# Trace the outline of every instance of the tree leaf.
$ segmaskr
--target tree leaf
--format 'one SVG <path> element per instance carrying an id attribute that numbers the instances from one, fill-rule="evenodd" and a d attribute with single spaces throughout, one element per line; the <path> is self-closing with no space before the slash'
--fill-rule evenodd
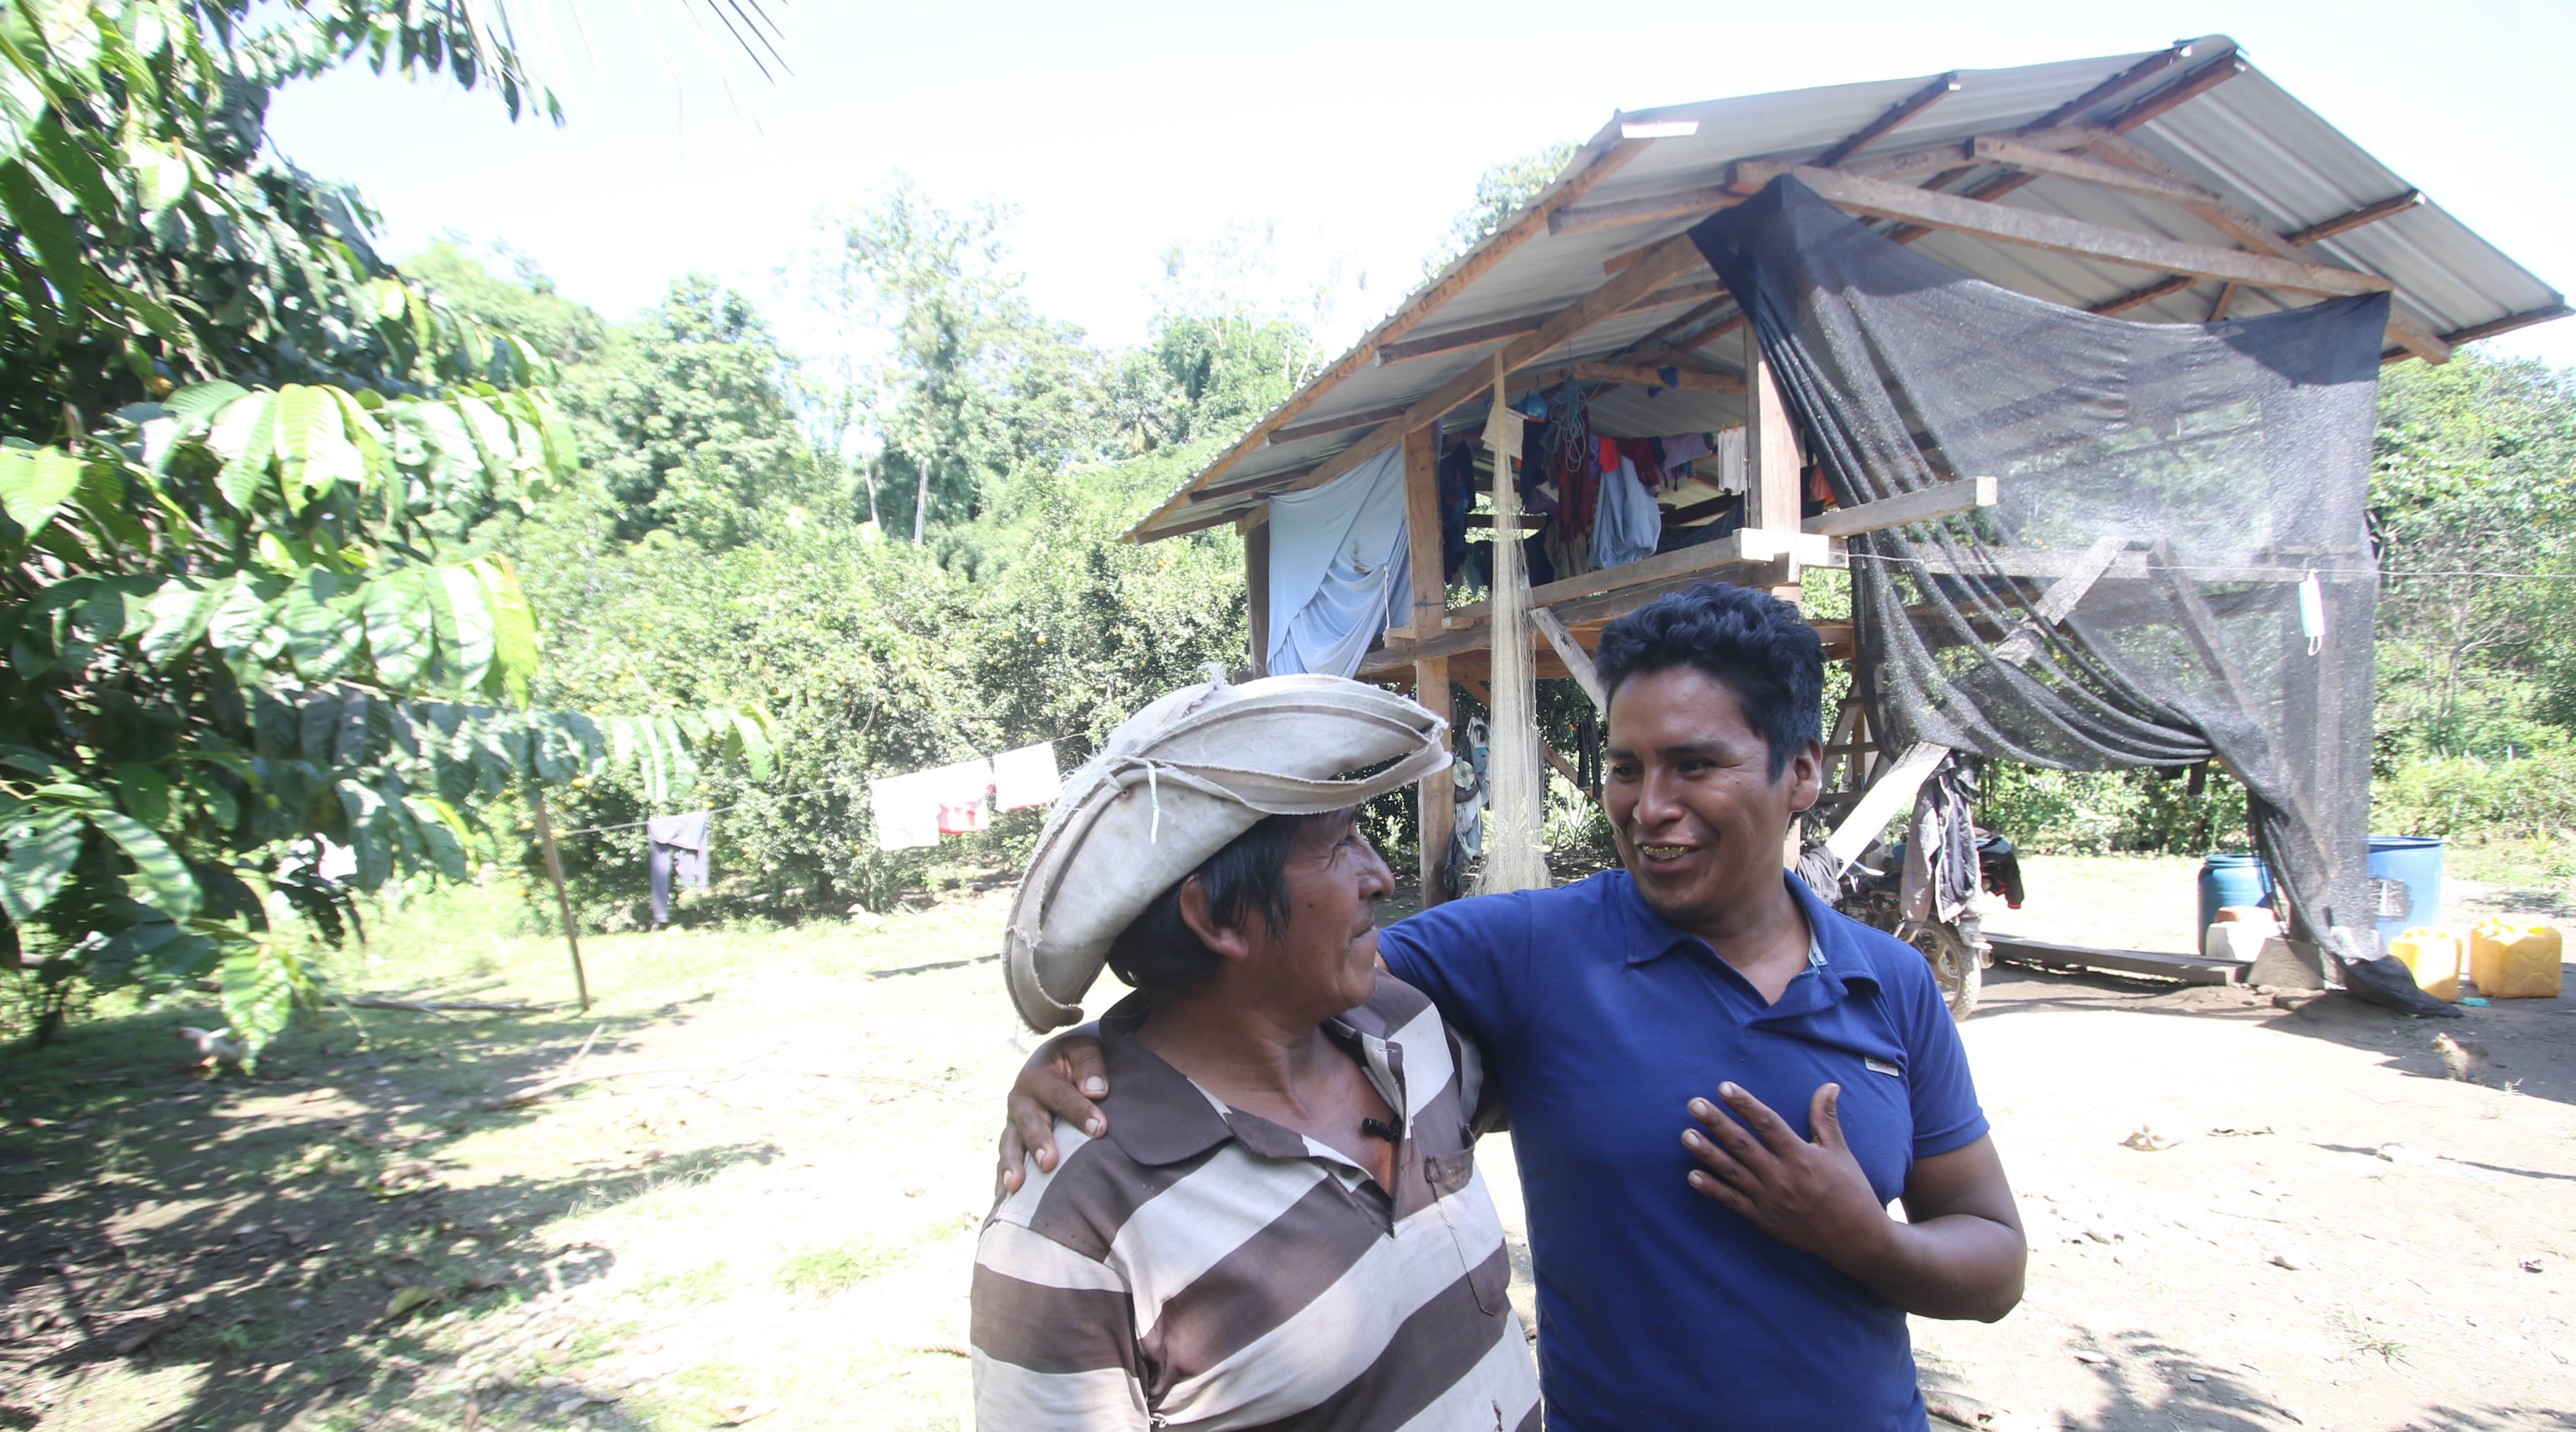
<path id="1" fill-rule="evenodd" d="M 269 625 L 272 602 L 262 597 L 251 581 L 230 578 L 223 596 L 211 611 L 206 631 L 216 649 L 229 660 L 249 651 L 258 641 Z"/>
<path id="2" fill-rule="evenodd" d="M 83 303 L 89 275 L 71 219 L 58 208 L 44 188 L 20 162 L 0 163 L 0 205 L 29 241 L 61 299 L 61 307 L 68 313 L 76 313 Z"/>
<path id="3" fill-rule="evenodd" d="M 485 598 L 483 586 L 474 571 L 465 567 L 440 568 L 437 573 L 455 624 L 455 645 L 440 654 L 459 691 L 471 692 L 484 686 L 494 660 L 495 637 L 493 616 Z"/>
<path id="4" fill-rule="evenodd" d="M 733 738 L 729 744 L 735 748 L 730 753 L 743 760 L 753 782 L 767 782 L 771 774 L 773 748 L 768 734 L 758 722 L 747 714 L 733 713 L 731 717 Z"/>
<path id="5" fill-rule="evenodd" d="M 126 813 L 145 826 L 157 829 L 166 825 L 169 814 L 169 781 L 159 771 L 149 765 L 129 763 L 114 767 L 115 790 Z"/>
<path id="6" fill-rule="evenodd" d="M 380 573 L 363 587 L 363 605 L 368 647 L 380 683 L 392 690 L 416 690 L 437 648 L 428 588 L 419 569 L 406 567 Z"/>
<path id="7" fill-rule="evenodd" d="M 235 509 L 247 513 L 258 490 L 274 450 L 277 394 L 264 390 L 247 393 L 222 409 L 208 434 L 207 445 L 226 461 L 218 479 L 218 488 Z"/>
<path id="8" fill-rule="evenodd" d="M 462 820 L 453 807 L 441 799 L 409 794 L 401 802 L 412 820 L 433 864 L 443 877 L 455 882 L 470 878 L 467 832 Z"/>
<path id="9" fill-rule="evenodd" d="M 23 813 L 0 832 L 8 844 L 5 868 L 0 866 L 0 906 L 15 924 L 25 924 L 48 904 L 80 852 L 84 831 L 79 814 L 65 809 Z"/>
<path id="10" fill-rule="evenodd" d="M 203 587 L 185 578 L 173 578 L 146 601 L 150 621 L 140 637 L 139 649 L 145 660 L 155 666 L 167 666 L 173 658 L 184 653 L 206 634 L 215 613 L 231 596 L 238 585 L 238 577 L 226 577 Z"/>
<path id="11" fill-rule="evenodd" d="M 537 673 L 534 614 L 507 559 L 494 555 L 476 559 L 470 566 L 482 585 L 493 620 L 494 663 L 508 700 L 515 705 L 527 705 L 530 685 Z"/>
<path id="12" fill-rule="evenodd" d="M 279 486 L 289 511 L 300 511 L 313 493 L 339 478 L 342 469 L 354 467 L 354 452 L 343 437 L 339 404 L 327 389 L 292 383 L 279 391 L 276 404 L 275 443 L 279 460 Z"/>
<path id="13" fill-rule="evenodd" d="M 221 1005 L 233 1037 L 242 1042 L 248 1051 L 242 1062 L 246 1071 L 254 1070 L 257 1052 L 287 1028 L 299 999 L 310 1001 L 317 989 L 314 981 L 295 954 L 281 942 L 261 941 L 245 945 L 224 960 L 219 973 Z"/>
<path id="14" fill-rule="evenodd" d="M 328 680 L 344 671 L 358 651 L 362 628 L 341 603 L 339 578 L 318 566 L 301 573 L 289 588 L 277 617 L 285 632 L 288 649 L 300 674 L 310 681 Z"/>
<path id="15" fill-rule="evenodd" d="M 172 920 L 183 922 L 195 914 L 201 900 L 195 876 L 162 837 L 124 813 L 95 808 L 86 812 L 89 822 L 116 843 L 138 868 L 128 883 L 133 897 L 166 913 Z"/>
<path id="16" fill-rule="evenodd" d="M 83 465 L 68 453 L 48 447 L 35 449 L 0 448 L 0 508 L 31 536 L 46 525 L 79 485 Z"/>
<path id="17" fill-rule="evenodd" d="M 186 428 L 193 429 L 247 394 L 248 390 L 230 381 L 216 380 L 175 389 L 163 402 L 172 415 Z"/>

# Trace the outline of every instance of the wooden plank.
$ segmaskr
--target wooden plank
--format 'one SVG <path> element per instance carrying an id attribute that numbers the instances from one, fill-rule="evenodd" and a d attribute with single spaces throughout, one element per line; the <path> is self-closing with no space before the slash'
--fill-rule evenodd
<path id="1" fill-rule="evenodd" d="M 2198 42 L 2182 42 L 2167 48 L 2112 76 L 2033 122 L 2032 128 L 2045 128 L 2069 123 L 2090 109 L 2195 55 L 2199 47 Z"/>
<path id="2" fill-rule="evenodd" d="M 2308 226 L 2283 236 L 2286 242 L 2301 248 L 2421 206 L 2426 201 L 2420 191 L 2409 189 L 2403 193 Z"/>
<path id="3" fill-rule="evenodd" d="M 2110 190 L 2153 198 L 2180 205 L 2217 205 L 2227 203 L 2221 196 L 2193 184 L 2081 155 L 2049 151 L 2009 138 L 1988 136 L 1972 141 L 1972 151 L 1978 160 L 2031 174 L 2059 177 Z"/>
<path id="4" fill-rule="evenodd" d="M 1913 119 L 1960 88 L 1958 73 L 1954 71 L 1940 76 L 1812 160 L 1818 167 L 1836 168 L 1864 148 Z"/>
<path id="5" fill-rule="evenodd" d="M 1391 345 L 1381 348 L 1376 362 L 1381 366 L 1481 346 L 1540 329 L 1546 320 L 1544 315 L 1501 320 Z M 1678 284 L 1654 292 L 1620 310 L 1625 313 L 1644 312 L 1725 293 L 1723 284 L 1712 278 Z"/>
<path id="6" fill-rule="evenodd" d="M 1404 405 L 1391 405 L 1362 410 L 1305 424 L 1276 429 L 1267 436 L 1268 445 L 1282 445 L 1333 433 L 1371 426 L 1402 414 Z"/>
<path id="7" fill-rule="evenodd" d="M 1283 489 L 1314 470 L 1314 465 L 1310 465 L 1234 481 L 1188 493 L 1187 502 L 1193 505 L 1227 501 L 1250 494 Z M 1156 532 L 1156 536 L 1168 535 L 1176 529 L 1166 528 Z"/>
<path id="8" fill-rule="evenodd" d="M 1492 530 L 1495 525 L 1494 515 L 1489 513 L 1469 513 L 1464 519 L 1464 526 L 1471 530 Z M 1536 513 L 1522 513 L 1519 517 L 1519 525 L 1525 532 L 1543 531 L 1547 523 L 1547 515 Z"/>
<path id="9" fill-rule="evenodd" d="M 1267 522 L 1244 531 L 1243 536 L 1249 615 L 1250 670 L 1257 676 L 1265 675 L 1269 630 L 1269 566 L 1271 527 Z"/>
<path id="10" fill-rule="evenodd" d="M 1686 311 L 1681 315 L 1644 335 L 1638 340 L 1639 346 L 1654 346 L 1663 344 L 1732 306 L 1732 295 L 1721 292 L 1719 296 Z M 1695 343 L 1705 343 L 1726 332 L 1729 325 L 1720 325 L 1716 330 L 1695 339 Z"/>
<path id="11" fill-rule="evenodd" d="M 1435 425 L 1410 431 L 1404 439 L 1404 472 L 1407 524 L 1407 546 L 1414 632 L 1441 631 L 1447 602 L 1443 564 L 1438 485 L 1440 435 Z M 1444 768 L 1430 773 L 1417 782 L 1418 822 L 1418 877 L 1424 906 L 1440 903 L 1454 822 L 1451 774 Z M 1452 716 L 1447 662 L 1435 659 L 1414 664 L 1415 700 L 1445 720 Z"/>
<path id="12" fill-rule="evenodd" d="M 2126 974 L 2141 974 L 2176 980 L 2190 985 L 2227 985 L 2239 983 L 2247 967 L 2233 962 L 2213 961 L 2186 955 L 2144 951 L 2115 951 L 1998 935 L 1990 931 L 1982 933 L 1996 959 L 2060 970 L 2097 970 Z"/>
<path id="13" fill-rule="evenodd" d="M 1572 233 L 1627 224 L 1710 213 L 1743 202 L 1746 195 L 1722 185 L 1700 187 L 1664 194 L 1562 209 L 1551 217 L 1551 234 Z"/>
<path id="14" fill-rule="evenodd" d="M 1496 357 L 1506 371 L 1516 370 L 1617 312 L 1629 303 L 1705 262 L 1686 235 L 1676 235 L 1648 248 L 1642 261 L 1551 316 L 1539 330 L 1510 342 Z M 1390 448 L 1404 432 L 1432 423 L 1488 390 L 1491 380 L 1483 364 L 1471 366 L 1408 408 L 1404 416 L 1381 425 L 1347 449 L 1327 460 L 1293 486 L 1301 490 L 1321 485 Z"/>
<path id="15" fill-rule="evenodd" d="M 2193 287 L 2203 281 L 2197 277 L 2186 275 L 2172 275 L 2090 306 L 2088 311 L 2102 315 L 2114 315 Z"/>
<path id="16" fill-rule="evenodd" d="M 1323 395 L 1373 361 L 1376 348 L 1403 337 L 1527 241 L 1545 232 L 1548 219 L 1560 208 L 1576 202 L 1644 152 L 1655 141 L 1622 139 L 1608 143 L 1582 170 L 1554 184 L 1497 231 L 1444 271 L 1432 284 L 1420 290 L 1339 359 L 1253 426 L 1240 440 L 1196 476 L 1189 487 L 1208 482 L 1265 444 L 1269 433 L 1293 419 Z M 1126 532 L 1126 540 L 1134 541 L 1178 509 L 1183 493 L 1176 493 Z"/>
<path id="17" fill-rule="evenodd" d="M 1699 371 L 1675 366 L 1669 380 L 1658 368 L 1606 363 L 1578 363 L 1560 371 L 1576 380 L 1723 394 L 1742 394 L 1745 390 L 1744 380 L 1734 375 Z"/>
<path id="18" fill-rule="evenodd" d="M 2571 309 L 2564 301 L 2464 328 L 2441 335 L 2443 341 L 2453 347 L 2495 336 L 2524 327 L 2569 316 Z"/>
<path id="19" fill-rule="evenodd" d="M 1747 391 L 1745 528 L 1767 534 L 1797 533 L 1801 531 L 1802 486 L 1800 457 L 1795 430 L 1772 368 L 1764 354 L 1756 331 L 1748 325 L 1742 332 L 1742 361 Z M 1801 594 L 1795 586 L 1783 583 L 1771 595 L 1797 603 Z"/>
<path id="20" fill-rule="evenodd" d="M 1832 509 L 1802 523 L 1805 532 L 1839 538 L 1948 516 L 1997 505 L 2000 485 L 1995 477 L 1981 476 L 1942 484 L 1845 508 Z"/>
<path id="21" fill-rule="evenodd" d="M 1798 178 L 1828 200 L 1847 210 L 2054 252 L 2169 272 L 2335 296 L 2386 291 L 2394 285 L 2377 275 L 2167 239 L 2056 216 L 1824 170 L 1801 169 Z"/>
<path id="22" fill-rule="evenodd" d="M 1546 606 L 1533 606 L 1528 613 L 1532 626 L 1541 633 L 1605 719 L 1608 713 L 1606 692 L 1591 658 L 1560 617 Z"/>

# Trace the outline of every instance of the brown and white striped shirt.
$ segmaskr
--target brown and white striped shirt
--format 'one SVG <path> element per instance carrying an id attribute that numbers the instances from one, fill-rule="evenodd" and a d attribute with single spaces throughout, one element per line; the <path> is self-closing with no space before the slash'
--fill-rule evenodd
<path id="1" fill-rule="evenodd" d="M 1172 1428 L 1327 1428 L 1363 1432 L 1537 1432 L 1539 1390 L 1522 1328 L 1507 1299 L 1509 1267 L 1501 1228 L 1472 1156 L 1477 1065 L 1420 992 L 1382 973 L 1373 999 L 1325 1027 L 1405 1119 L 1392 1195 L 1341 1152 L 1277 1124 L 1222 1104 L 1132 1038 L 1139 1012 L 1132 1000 L 1101 1021 L 1110 1132 L 1097 1141 L 1058 1121 L 1059 1166 L 1001 1200 L 981 1233 L 973 1284 L 972 1342 L 978 1423 L 987 1432 Z"/>

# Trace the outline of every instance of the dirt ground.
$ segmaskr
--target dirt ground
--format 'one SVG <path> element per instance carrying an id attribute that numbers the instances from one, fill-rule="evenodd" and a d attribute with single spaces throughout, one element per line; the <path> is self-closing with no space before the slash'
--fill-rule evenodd
<path id="1" fill-rule="evenodd" d="M 201 1020 L 177 1009 L 84 1025 L 55 1049 L 0 1059 L 0 1429 L 873 1427 L 955 1429 L 971 1424 L 963 1333 L 973 1225 L 986 1209 L 999 1094 L 1024 1054 L 992 961 L 1005 896 L 990 891 L 856 928 L 625 935 L 587 942 L 594 1010 L 446 1019 L 389 1012 L 291 1037 L 255 1078 L 193 1076 L 169 1030 Z M 2576 1427 L 2576 999 L 2501 1003 L 2454 1021 L 2406 1021 L 2333 996 L 2291 1011 L 2249 992 L 1997 969 L 1965 1037 L 2033 1242 L 2027 1299 L 2000 1325 L 1915 1323 L 1926 1386 L 1985 1403 L 1998 1429 L 2527 1428 Z M 492 891 L 390 917 L 350 982 L 477 998 L 562 998 L 561 945 L 501 934 Z M 2031 860 L 2029 906 L 1995 925 L 2056 942 L 2179 949 L 2191 918 L 2188 860 Z M 2450 1081 L 2428 1044 L 2439 1026 L 2488 1050 L 2497 1088 Z M 2453 881 L 2454 910 L 2551 907 L 2565 892 L 2488 890 Z M 1517 1191 L 1501 1139 L 1485 1161 L 1517 1230 Z M 508 1100 L 563 1074 L 595 1076 L 524 1104 Z M 2141 1124 L 2171 1147 L 2124 1147 Z"/>

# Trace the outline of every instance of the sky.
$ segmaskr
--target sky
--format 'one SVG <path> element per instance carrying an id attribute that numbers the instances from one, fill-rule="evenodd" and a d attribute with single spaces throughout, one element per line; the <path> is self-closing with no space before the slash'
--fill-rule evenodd
<path id="1" fill-rule="evenodd" d="M 2253 64 L 2553 288 L 2576 286 L 2576 188 L 2553 180 L 2576 128 L 2576 5 L 2565 0 L 2111 5 L 1817 3 L 1594 8 L 1522 3 L 1034 3 L 1018 0 L 928 6 L 762 0 L 781 25 L 786 72 L 764 80 L 691 0 L 517 0 L 534 48 L 566 102 L 568 124 L 508 119 L 497 97 L 348 70 L 280 92 L 269 127 L 277 150 L 319 177 L 355 183 L 382 214 L 387 252 L 407 255 L 441 236 L 507 246 L 540 266 L 566 294 L 621 319 L 657 301 L 676 276 L 705 271 L 767 303 L 792 345 L 823 352 L 845 338 L 781 300 L 780 272 L 830 231 L 821 216 L 866 203 L 901 174 L 946 207 L 1007 203 L 1010 252 L 1036 306 L 1110 344 L 1134 342 L 1170 289 L 1168 255 L 1188 255 L 1185 278 L 1233 254 L 1232 287 L 1287 304 L 1323 293 L 1328 337 L 1352 338 L 1402 298 L 1488 165 L 1594 134 L 1614 111 L 1821 85 L 2148 50 L 2191 35 L 2230 34 Z M 2494 350 L 2576 368 L 2576 318 L 2497 339 Z"/>

